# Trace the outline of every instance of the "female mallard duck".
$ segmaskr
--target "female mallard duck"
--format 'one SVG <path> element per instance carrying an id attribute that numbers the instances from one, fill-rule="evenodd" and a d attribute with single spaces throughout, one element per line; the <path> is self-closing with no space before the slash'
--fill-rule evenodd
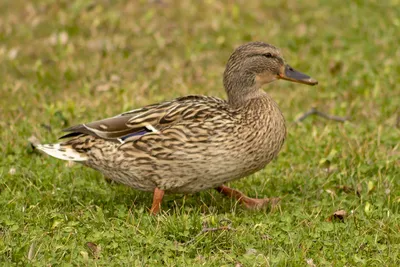
<path id="1" fill-rule="evenodd" d="M 274 46 L 260 42 L 253 42 L 241 46 L 235 50 L 229 59 L 223 77 L 224 86 L 228 97 L 227 101 L 215 97 L 192 95 L 161 103 L 151 105 L 124 113 L 114 117 L 71 127 L 65 130 L 68 134 L 61 138 L 71 138 L 65 142 L 57 144 L 38 145 L 37 148 L 56 158 L 80 162 L 103 173 L 108 178 L 140 190 L 154 192 L 151 213 L 156 214 L 159 210 L 164 193 L 191 193 L 213 188 L 226 195 L 235 198 L 249 208 L 257 208 L 267 204 L 270 200 L 250 198 L 238 191 L 227 187 L 223 184 L 249 175 L 261 169 L 278 155 L 286 136 L 285 120 L 277 105 L 271 97 L 260 89 L 263 85 L 279 79 L 311 85 L 316 85 L 317 81 L 295 70 L 286 64 L 279 50 Z"/>

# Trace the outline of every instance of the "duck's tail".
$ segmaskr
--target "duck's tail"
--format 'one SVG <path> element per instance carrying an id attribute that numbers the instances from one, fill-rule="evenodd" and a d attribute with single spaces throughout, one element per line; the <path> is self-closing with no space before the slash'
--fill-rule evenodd
<path id="1" fill-rule="evenodd" d="M 35 144 L 34 146 L 38 149 L 44 152 L 49 155 L 59 159 L 71 161 L 84 161 L 88 160 L 88 156 L 84 154 L 79 152 L 72 148 L 72 146 L 68 144 L 58 143 L 54 144 Z"/>

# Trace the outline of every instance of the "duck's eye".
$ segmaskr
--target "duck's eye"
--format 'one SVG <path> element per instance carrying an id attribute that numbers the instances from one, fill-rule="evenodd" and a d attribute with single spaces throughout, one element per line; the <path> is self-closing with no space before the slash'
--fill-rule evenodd
<path id="1" fill-rule="evenodd" d="M 274 56 L 270 53 L 266 53 L 262 55 L 267 58 L 271 58 Z"/>

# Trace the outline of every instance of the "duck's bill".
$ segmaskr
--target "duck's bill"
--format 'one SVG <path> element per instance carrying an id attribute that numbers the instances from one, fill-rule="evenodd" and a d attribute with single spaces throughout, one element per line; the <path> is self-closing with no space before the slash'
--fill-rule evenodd
<path id="1" fill-rule="evenodd" d="M 293 69 L 293 68 L 288 65 L 286 65 L 284 71 L 277 77 L 280 79 L 288 80 L 288 81 L 306 84 L 310 85 L 314 85 L 318 84 L 318 81 L 310 77 L 309 76 L 298 71 Z"/>

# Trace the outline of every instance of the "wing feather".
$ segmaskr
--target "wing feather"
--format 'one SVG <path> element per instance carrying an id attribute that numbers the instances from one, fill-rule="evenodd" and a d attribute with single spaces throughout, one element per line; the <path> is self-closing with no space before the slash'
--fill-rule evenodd
<path id="1" fill-rule="evenodd" d="M 179 98 L 172 101 L 164 102 L 143 107 L 143 108 L 132 110 L 113 117 L 97 121 L 73 126 L 64 130 L 69 133 L 60 138 L 74 137 L 81 134 L 95 136 L 104 139 L 119 142 L 146 134 L 152 132 L 157 132 L 176 124 L 183 120 L 187 120 L 212 116 L 215 110 L 227 108 L 228 106 L 226 101 L 218 98 L 193 95 Z"/>

